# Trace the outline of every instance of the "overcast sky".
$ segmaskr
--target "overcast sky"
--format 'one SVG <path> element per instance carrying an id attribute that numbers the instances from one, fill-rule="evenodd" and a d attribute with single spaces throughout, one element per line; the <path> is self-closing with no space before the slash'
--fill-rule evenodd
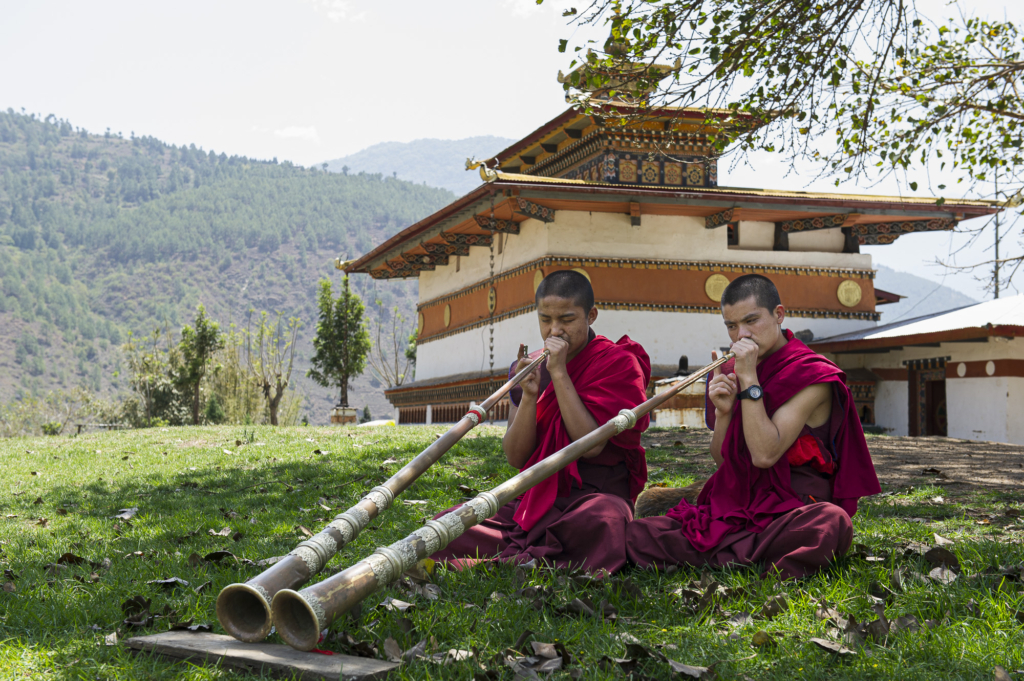
<path id="1" fill-rule="evenodd" d="M 376 143 L 429 137 L 455 139 L 478 135 L 523 136 L 566 108 L 556 73 L 568 63 L 557 51 L 558 39 L 572 35 L 560 11 L 571 3 L 549 1 L 539 8 L 533 0 L 473 0 L 362 2 L 339 0 L 184 0 L 172 3 L 118 1 L 0 0 L 0 107 L 59 116 L 90 130 L 152 135 L 172 144 L 195 144 L 209 150 L 309 165 L 343 156 Z M 953 275 L 929 263 L 955 249 L 964 238 L 943 234 L 902 236 L 893 246 L 869 248 L 878 262 L 955 286 L 979 299 L 984 296 L 970 275 Z M 756 167 L 720 172 L 721 185 L 836 191 L 831 183 L 789 173 L 774 157 L 756 157 Z M 1003 16 L 1007 3 L 988 1 L 969 5 L 979 15 Z M 898 194 L 901 187 L 889 182 L 867 189 L 844 185 L 840 191 Z M 958 259 L 963 262 L 990 258 L 979 246 Z M 944 2 L 927 2 L 946 14 Z"/>

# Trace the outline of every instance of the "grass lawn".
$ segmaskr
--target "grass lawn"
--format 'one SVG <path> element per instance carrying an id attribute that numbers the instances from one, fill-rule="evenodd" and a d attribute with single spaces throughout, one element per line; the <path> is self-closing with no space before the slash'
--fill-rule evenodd
<path id="1" fill-rule="evenodd" d="M 660 655 L 688 665 L 711 666 L 720 678 L 992 679 L 997 664 L 1024 680 L 1024 655 L 1024 517 L 1024 491 L 975 493 L 951 499 L 942 488 L 923 484 L 863 502 L 854 524 L 860 549 L 812 579 L 785 583 L 750 568 L 717 570 L 681 569 L 669 574 L 628 569 L 619 578 L 595 583 L 560 571 L 495 566 L 462 573 L 437 573 L 439 597 L 432 600 L 395 585 L 371 598 L 360 611 L 337 621 L 323 647 L 339 651 L 378 649 L 391 637 L 403 651 L 426 639 L 426 654 L 456 649 L 478 651 L 475 660 L 448 664 L 419 660 L 401 667 L 402 678 L 513 678 L 513 672 L 492 662 L 496 654 L 531 641 L 563 644 L 573 661 L 551 678 L 681 678 Z M 258 573 L 252 562 L 287 553 L 303 538 L 299 526 L 315 531 L 425 447 L 443 427 L 386 428 L 174 428 L 0 441 L 0 565 L 5 571 L 0 599 L 0 678 L 102 679 L 255 678 L 216 668 L 192 666 L 129 653 L 123 645 L 106 645 L 110 637 L 160 632 L 174 623 L 208 624 L 220 634 L 213 607 L 220 588 Z M 430 470 L 327 569 L 346 566 L 419 527 L 421 519 L 461 501 L 460 485 L 484 491 L 512 474 L 500 455 L 500 428 L 479 428 Z M 683 485 L 708 472 L 710 461 L 692 455 L 705 448 L 703 435 L 655 430 L 646 437 L 653 482 Z M 942 541 L 960 562 L 959 574 L 936 572 L 922 553 Z M 137 596 L 150 600 L 146 627 L 126 625 L 122 603 Z M 809 639 L 844 640 L 841 624 L 868 635 L 848 634 L 850 654 L 828 653 Z M 405 612 L 374 607 L 388 595 L 415 604 Z M 576 598 L 604 609 L 608 617 L 580 614 Z M 783 594 L 774 617 L 761 617 L 766 603 Z M 201 558 L 218 550 L 232 553 L 216 561 Z M 882 613 L 893 626 L 888 632 L 876 622 Z M 112 517 L 136 507 L 129 520 Z M 172 577 L 188 583 L 157 584 Z"/>

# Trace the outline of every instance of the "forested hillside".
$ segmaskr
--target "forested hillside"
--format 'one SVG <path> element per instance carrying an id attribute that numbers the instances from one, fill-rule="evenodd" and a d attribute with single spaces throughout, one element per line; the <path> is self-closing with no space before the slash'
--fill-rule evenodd
<path id="1" fill-rule="evenodd" d="M 334 397 L 305 378 L 316 319 L 316 283 L 322 277 L 338 278 L 331 261 L 338 256 L 353 257 L 453 199 L 450 192 L 379 175 L 328 173 L 324 171 L 170 145 L 151 137 L 90 134 L 62 120 L 20 114 L 0 111 L 0 400 L 41 394 L 53 388 L 83 386 L 108 395 L 127 390 L 119 348 L 129 333 L 146 334 L 159 326 L 181 327 L 201 301 L 214 319 L 243 325 L 248 309 L 279 311 L 303 320 L 295 377 L 311 420 L 323 422 Z M 381 283 L 357 276 L 352 283 L 371 309 L 375 298 L 411 310 L 415 294 L 413 282 Z M 353 405 L 369 403 L 376 415 L 385 416 L 389 407 L 367 375 L 355 383 Z"/>

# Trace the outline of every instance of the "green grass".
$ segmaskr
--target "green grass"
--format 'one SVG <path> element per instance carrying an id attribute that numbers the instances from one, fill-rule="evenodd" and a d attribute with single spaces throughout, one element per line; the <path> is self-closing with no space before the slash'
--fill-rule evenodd
<path id="1" fill-rule="evenodd" d="M 601 669 L 601 657 L 625 658 L 624 633 L 651 647 L 659 643 L 668 657 L 690 665 L 712 666 L 722 678 L 989 679 L 996 664 L 1011 671 L 1024 668 L 1024 634 L 1018 613 L 1024 610 L 1022 583 L 984 572 L 994 566 L 1024 563 L 1024 522 L 1003 512 L 1023 505 L 1024 493 L 986 493 L 949 499 L 940 487 L 919 487 L 864 502 L 854 521 L 857 537 L 880 561 L 853 555 L 809 580 L 785 583 L 747 567 L 709 571 L 709 576 L 733 590 L 715 609 L 698 613 L 671 592 L 701 578 L 700 569 L 681 569 L 669 574 L 628 569 L 620 579 L 597 585 L 567 579 L 565 571 L 521 570 L 508 566 L 437 575 L 442 597 L 432 602 L 394 586 L 370 598 L 361 610 L 336 622 L 331 629 L 379 645 L 390 636 L 405 650 L 425 638 L 439 650 L 476 649 L 484 662 L 515 644 L 526 629 L 535 641 L 563 642 L 585 679 L 622 677 L 620 669 Z M 152 612 L 175 611 L 176 619 L 207 623 L 222 634 L 213 612 L 216 595 L 223 586 L 252 577 L 259 569 L 241 562 L 189 565 L 189 556 L 224 549 L 251 561 L 285 554 L 301 540 L 299 524 L 315 531 L 428 444 L 441 427 L 359 429 L 257 428 L 250 444 L 241 427 L 163 429 L 0 441 L 0 566 L 13 572 L 14 592 L 0 591 L 0 678 L 163 679 L 254 678 L 222 669 L 178 664 L 104 645 L 104 637 L 119 629 L 121 638 L 166 630 L 166 617 L 141 630 L 125 626 L 121 603 L 137 594 L 152 599 Z M 425 500 L 427 504 L 397 504 L 330 564 L 332 568 L 351 563 L 417 528 L 422 518 L 460 502 L 459 485 L 486 490 L 512 474 L 500 455 L 500 429 L 481 427 L 399 498 Z M 855 649 L 857 654 L 837 659 L 807 641 L 814 636 L 829 638 L 830 625 L 814 616 L 820 599 L 863 622 L 875 619 L 870 595 L 900 567 L 927 574 L 929 567 L 920 556 L 904 557 L 906 542 L 934 543 L 934 532 L 952 540 L 964 573 L 949 586 L 908 580 L 904 591 L 888 594 L 884 612 L 891 621 L 904 614 L 938 622 L 932 630 L 899 633 Z M 699 434 L 655 430 L 648 438 L 653 483 L 686 484 L 708 471 Z M 476 665 L 418 662 L 401 668 L 401 678 L 472 678 Z M 788 607 L 776 618 L 733 628 L 727 617 L 740 611 L 759 612 L 767 599 L 786 592 Z M 564 614 L 557 608 L 577 597 L 608 601 L 618 612 L 615 620 Z M 46 566 L 68 551 L 98 564 L 109 557 L 110 568 L 77 565 L 48 575 Z M 404 614 L 373 607 L 388 595 L 417 604 Z M 671 678 L 668 665 L 650 659 L 635 673 L 654 678 Z M 547 588 L 539 608 L 514 592 L 529 585 Z M 751 638 L 760 629 L 775 636 L 775 647 L 752 648 Z M 173 576 L 190 584 L 169 591 L 147 582 Z M 237 541 L 208 534 L 225 527 L 244 535 Z M 110 517 L 131 506 L 139 510 L 129 523 Z M 340 642 L 323 645 L 341 651 Z"/>

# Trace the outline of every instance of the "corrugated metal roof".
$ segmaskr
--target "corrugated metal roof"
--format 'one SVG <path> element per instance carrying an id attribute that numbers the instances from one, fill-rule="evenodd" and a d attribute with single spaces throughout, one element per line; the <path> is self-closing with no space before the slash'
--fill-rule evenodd
<path id="1" fill-rule="evenodd" d="M 1017 326 L 1024 327 L 1024 293 L 1015 296 L 1003 298 L 876 327 L 865 329 L 861 331 L 815 340 L 813 344 L 835 343 L 865 340 L 877 340 L 938 333 L 966 329 L 984 328 L 990 326 Z"/>

